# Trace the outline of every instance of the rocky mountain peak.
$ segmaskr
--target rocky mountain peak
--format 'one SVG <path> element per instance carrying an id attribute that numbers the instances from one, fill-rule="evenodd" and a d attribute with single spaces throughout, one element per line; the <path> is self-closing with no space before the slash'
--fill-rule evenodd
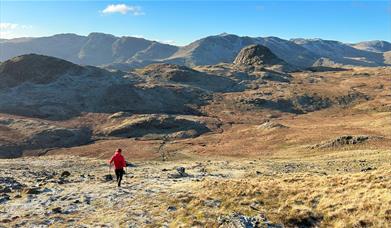
<path id="1" fill-rule="evenodd" d="M 11 87 L 16 86 L 25 82 L 30 82 L 38 84 L 46 84 L 50 83 L 54 81 L 59 77 L 67 73 L 72 74 L 80 74 L 85 69 L 80 66 L 64 60 L 52 57 L 42 55 L 32 54 L 28 54 L 16 57 L 15 57 L 0 64 L 0 83 L 1 87 Z"/>
<path id="2" fill-rule="evenodd" d="M 372 40 L 374 41 L 367 41 L 354 44 L 351 46 L 357 49 L 369 51 L 376 52 L 384 52 L 391 51 L 391 43 L 386 41 L 376 40 Z"/>
<path id="3" fill-rule="evenodd" d="M 93 38 L 117 38 L 114 35 L 110 34 L 103 33 L 97 32 L 93 32 L 91 33 L 86 37 Z"/>
<path id="4" fill-rule="evenodd" d="M 267 65 L 284 64 L 285 62 L 279 58 L 272 52 L 271 53 L 270 49 L 264 46 L 260 45 L 251 45 L 242 49 L 237 56 L 234 61 L 234 64 L 247 65 Z"/>

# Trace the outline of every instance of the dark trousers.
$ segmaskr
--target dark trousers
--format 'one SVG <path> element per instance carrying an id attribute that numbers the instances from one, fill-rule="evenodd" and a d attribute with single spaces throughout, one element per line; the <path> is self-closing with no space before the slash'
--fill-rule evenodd
<path id="1" fill-rule="evenodd" d="M 120 168 L 122 169 L 115 169 L 116 178 L 118 185 L 118 186 L 122 186 L 121 185 L 122 178 L 124 174 L 124 169 Z"/>

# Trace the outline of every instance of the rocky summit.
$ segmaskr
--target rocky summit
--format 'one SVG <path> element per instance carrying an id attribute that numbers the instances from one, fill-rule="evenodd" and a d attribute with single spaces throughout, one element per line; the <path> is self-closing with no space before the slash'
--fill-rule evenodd
<path id="1" fill-rule="evenodd" d="M 272 68 L 280 70 L 280 71 L 285 72 L 293 71 L 294 67 L 291 66 L 281 59 L 279 58 L 266 47 L 261 45 L 251 45 L 242 49 L 234 60 L 234 64 L 241 65 L 246 65 L 262 67 L 267 68 Z"/>
<path id="2" fill-rule="evenodd" d="M 0 64 L 0 87 L 14 87 L 24 83 L 30 82 L 36 84 L 48 84 L 57 80 L 61 76 L 65 74 L 76 75 L 84 74 L 83 67 L 76 65 L 64 60 L 41 55 L 31 54 L 19 56 L 6 61 Z"/>
<path id="3" fill-rule="evenodd" d="M 284 61 L 280 59 L 274 54 L 266 47 L 261 45 L 251 45 L 242 49 L 237 56 L 234 61 L 234 64 L 255 65 L 273 65 L 280 64 L 284 63 Z"/>

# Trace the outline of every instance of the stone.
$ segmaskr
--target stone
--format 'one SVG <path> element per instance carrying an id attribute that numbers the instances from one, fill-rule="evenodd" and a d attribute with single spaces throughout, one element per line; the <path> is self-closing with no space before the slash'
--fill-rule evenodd
<path id="1" fill-rule="evenodd" d="M 104 175 L 103 178 L 106 182 L 108 181 L 112 181 L 113 180 L 113 176 L 110 174 L 106 174 L 108 175 Z"/>
<path id="2" fill-rule="evenodd" d="M 186 169 L 183 167 L 177 167 L 176 170 L 178 172 L 174 173 L 168 174 L 168 177 L 171 178 L 176 179 L 186 177 L 195 177 L 192 175 L 188 175 L 190 174 L 186 173 Z"/>
<path id="3" fill-rule="evenodd" d="M 281 129 L 288 128 L 287 126 L 271 121 L 266 121 L 266 122 L 262 124 L 257 127 L 259 129 Z"/>
<path id="4" fill-rule="evenodd" d="M 39 194 L 41 193 L 40 189 L 36 187 L 31 187 L 33 188 L 27 188 L 23 190 L 24 193 L 30 195 L 34 195 Z"/>
<path id="5" fill-rule="evenodd" d="M 177 210 L 178 209 L 174 206 L 169 206 L 167 209 L 167 211 L 172 212 Z"/>
<path id="6" fill-rule="evenodd" d="M 367 167 L 362 169 L 361 168 L 361 172 L 365 172 L 370 171 L 375 169 L 377 168 Z"/>
<path id="7" fill-rule="evenodd" d="M 221 200 L 208 199 L 204 201 L 203 200 L 204 205 L 208 207 L 220 207 L 222 203 Z"/>
<path id="8" fill-rule="evenodd" d="M 0 177 L 0 184 L 5 187 L 8 187 L 14 190 L 18 190 L 22 188 L 24 186 L 13 178 L 11 177 Z"/>
<path id="9" fill-rule="evenodd" d="M 0 197 L 0 204 L 6 203 L 6 202 L 10 200 L 10 196 L 9 195 L 4 193 L 5 194 L 1 194 Z"/>
<path id="10" fill-rule="evenodd" d="M 8 223 L 12 222 L 12 220 L 7 218 L 3 219 L 2 218 L 1 223 Z"/>
<path id="11" fill-rule="evenodd" d="M 63 171 L 61 175 L 61 177 L 68 177 L 72 174 L 68 171 Z"/>
<path id="12" fill-rule="evenodd" d="M 243 215 L 239 213 L 233 213 L 232 215 L 226 216 L 222 216 L 218 218 L 219 227 L 224 228 L 257 228 L 261 227 L 276 228 L 283 228 L 284 226 L 280 224 L 273 224 L 269 222 L 266 218 L 266 217 L 260 215 L 255 217 L 247 216 Z"/>
<path id="13" fill-rule="evenodd" d="M 136 165 L 132 163 L 126 161 L 126 167 L 136 167 Z"/>
<path id="14" fill-rule="evenodd" d="M 10 187 L 4 186 L 6 187 L 0 187 L 0 193 L 11 193 L 12 191 Z"/>
<path id="15" fill-rule="evenodd" d="M 180 176 L 184 177 L 187 176 L 187 172 L 186 174 L 185 169 L 184 167 L 177 167 L 176 169 Z"/>
<path id="16" fill-rule="evenodd" d="M 61 207 L 56 207 L 52 209 L 52 212 L 55 213 L 62 213 L 62 211 Z"/>
<path id="17" fill-rule="evenodd" d="M 80 201 L 84 203 L 89 205 L 91 202 L 91 197 L 86 195 L 82 195 L 80 199 Z"/>
<path id="18" fill-rule="evenodd" d="M 42 193 L 48 193 L 53 192 L 53 190 L 48 188 L 44 188 L 41 192 Z"/>
<path id="19" fill-rule="evenodd" d="M 128 117 L 132 115 L 132 113 L 126 112 L 120 111 L 122 112 L 117 112 L 113 114 L 108 117 L 110 119 L 116 119 L 121 118 Z"/>

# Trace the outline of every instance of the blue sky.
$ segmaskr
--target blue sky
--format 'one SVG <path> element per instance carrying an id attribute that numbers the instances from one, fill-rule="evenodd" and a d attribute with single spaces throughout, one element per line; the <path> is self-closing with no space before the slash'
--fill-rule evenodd
<path id="1" fill-rule="evenodd" d="M 138 1 L 109 1 L 103 0 L 97 1 L 77 0 L 60 1 L 48 0 L 38 1 L 0 0 L 0 8 L 1 38 L 10 38 L 26 36 L 46 36 L 61 33 L 74 33 L 82 35 L 86 35 L 92 32 L 100 32 L 109 33 L 120 36 L 137 36 L 178 45 L 184 45 L 200 38 L 225 32 L 239 35 L 256 36 L 277 36 L 285 39 L 302 37 L 307 38 L 318 38 L 338 40 L 345 42 L 354 42 L 368 40 L 384 40 L 391 41 L 391 10 L 390 1 L 340 1 L 258 1 L 254 0 L 246 1 L 221 0 L 213 1 L 192 1 L 188 0 L 176 1 L 154 1 L 150 0 Z"/>

